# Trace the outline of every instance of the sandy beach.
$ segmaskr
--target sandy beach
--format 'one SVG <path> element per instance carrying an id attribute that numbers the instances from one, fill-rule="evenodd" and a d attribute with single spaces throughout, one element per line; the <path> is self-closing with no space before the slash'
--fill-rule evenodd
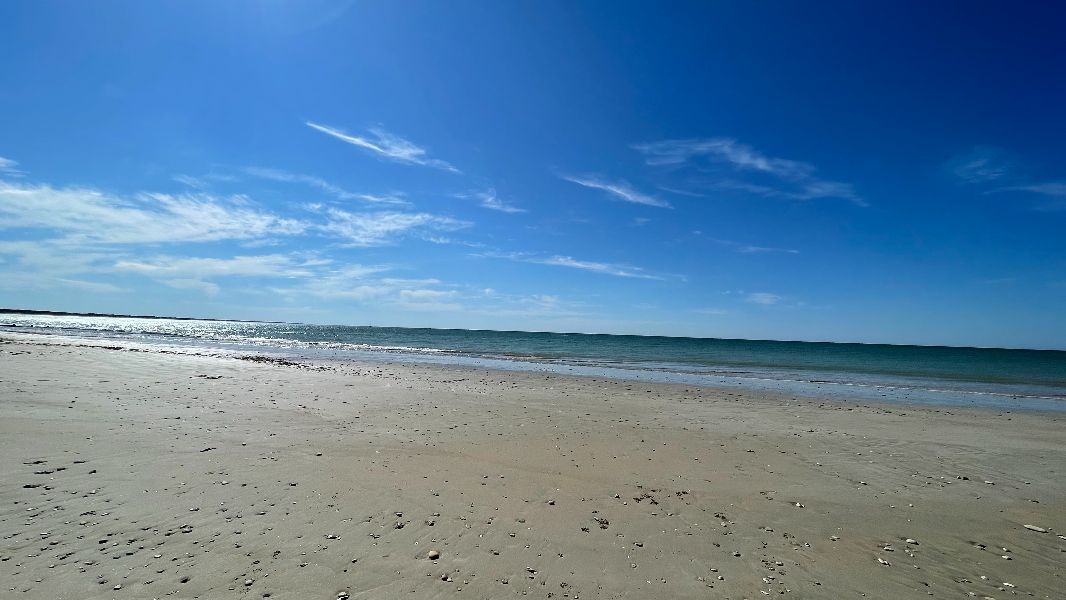
<path id="1" fill-rule="evenodd" d="M 401 364 L 295 364 L 29 342 L 11 334 L 0 342 L 0 592 L 4 598 L 644 598 L 954 598 L 1066 598 L 1066 415 L 822 401 L 757 393 L 543 374 Z"/>

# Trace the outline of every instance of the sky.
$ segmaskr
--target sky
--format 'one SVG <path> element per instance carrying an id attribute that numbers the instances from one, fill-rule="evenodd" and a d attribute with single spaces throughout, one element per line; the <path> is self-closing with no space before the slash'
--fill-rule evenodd
<path id="1" fill-rule="evenodd" d="M 346 324 L 1046 348 L 1066 349 L 1066 13 L 1062 3 L 785 1 L 779 2 L 332 2 L 0 2 L 0 307 Z"/>

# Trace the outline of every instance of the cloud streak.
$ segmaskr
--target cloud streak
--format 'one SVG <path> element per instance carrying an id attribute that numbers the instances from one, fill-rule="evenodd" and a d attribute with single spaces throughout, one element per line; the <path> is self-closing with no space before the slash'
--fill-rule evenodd
<path id="1" fill-rule="evenodd" d="M 1005 187 L 992 191 L 995 192 L 1023 192 L 1041 195 L 1048 200 L 1037 204 L 1032 209 L 1044 212 L 1051 212 L 1066 211 L 1066 182 L 1056 181 L 1047 182 L 1035 183 Z"/>
<path id="2" fill-rule="evenodd" d="M 1011 186 L 1000 188 L 994 191 L 1020 191 L 1033 193 L 1056 198 L 1066 198 L 1066 182 L 1054 182 L 1046 182 Z"/>
<path id="3" fill-rule="evenodd" d="M 0 182 L 0 229 L 24 228 L 53 230 L 64 234 L 69 241 L 116 244 L 199 242 L 254 239 L 269 236 L 297 234 L 307 230 L 307 224 L 298 220 L 282 218 L 255 207 L 245 196 L 218 197 L 206 194 L 177 194 L 142 193 L 128 199 L 88 188 L 70 187 L 57 188 L 47 185 L 29 184 L 23 185 Z"/>
<path id="4" fill-rule="evenodd" d="M 672 208 L 668 202 L 636 190 L 626 181 L 609 181 L 593 174 L 585 176 L 560 176 L 565 180 L 585 187 L 604 191 L 616 198 L 626 202 L 665 208 Z"/>
<path id="5" fill-rule="evenodd" d="M 90 291 L 116 291 L 118 287 L 79 278 L 85 274 L 140 275 L 176 289 L 198 290 L 213 296 L 222 290 L 214 279 L 234 277 L 304 279 L 317 277 L 330 262 L 313 254 L 272 254 L 255 256 L 195 257 L 145 253 L 160 246 L 237 242 L 244 246 L 269 243 L 283 237 L 325 236 L 337 238 L 347 247 L 387 246 L 407 237 L 427 238 L 432 234 L 469 227 L 471 223 L 428 213 L 393 211 L 355 212 L 334 208 L 308 207 L 317 218 L 295 219 L 281 217 L 261 208 L 244 195 L 220 197 L 205 193 L 169 194 L 147 193 L 122 196 L 82 187 L 55 187 L 45 184 L 0 181 L 0 231 L 17 230 L 37 237 L 32 241 L 16 240 L 0 241 L 0 263 L 4 263 L 4 274 L 10 281 L 34 275 L 55 285 Z"/>
<path id="6" fill-rule="evenodd" d="M 949 161 L 947 167 L 960 182 L 968 184 L 980 184 L 1003 180 L 1008 177 L 1013 169 L 1013 165 L 1003 158 L 1004 153 L 1001 149 L 990 146 L 977 146 L 967 153 L 957 156 Z"/>
<path id="7" fill-rule="evenodd" d="M 333 208 L 326 208 L 328 222 L 321 226 L 322 230 L 345 240 L 349 246 L 364 247 L 384 245 L 391 243 L 397 238 L 420 232 L 453 231 L 470 227 L 471 222 L 425 213 L 414 213 L 387 211 L 356 213 Z"/>
<path id="8" fill-rule="evenodd" d="M 734 241 L 715 238 L 710 238 L 713 242 L 729 248 L 738 253 L 747 254 L 761 254 L 774 253 L 799 254 L 798 250 L 792 249 L 754 245 Z"/>
<path id="9" fill-rule="evenodd" d="M 433 278 L 409 279 L 390 277 L 381 277 L 379 273 L 391 270 L 390 267 L 380 266 L 350 265 L 343 268 L 323 272 L 297 286 L 285 288 L 275 288 L 273 292 L 287 296 L 309 296 L 332 301 L 347 301 L 356 303 L 383 302 L 409 310 L 439 312 L 450 312 L 462 310 L 464 305 L 457 301 L 463 297 L 460 292 Z"/>
<path id="10" fill-rule="evenodd" d="M 377 195 L 351 192 L 318 177 L 309 175 L 292 173 L 276 169 L 257 167 L 247 167 L 241 170 L 251 176 L 266 180 L 284 183 L 297 183 L 304 184 L 324 192 L 340 200 L 351 201 L 360 201 L 375 204 L 408 205 L 409 203 L 400 194 L 394 193 L 383 195 Z"/>
<path id="11" fill-rule="evenodd" d="M 19 162 L 0 156 L 0 175 L 5 175 L 13 177 L 21 177 L 26 173 L 18 168 Z"/>
<path id="12" fill-rule="evenodd" d="M 776 294 L 764 292 L 756 292 L 750 293 L 744 298 L 746 302 L 757 304 L 765 306 L 774 305 L 778 303 L 782 300 L 782 297 Z"/>
<path id="13" fill-rule="evenodd" d="M 221 286 L 209 279 L 232 277 L 265 278 L 310 278 L 317 274 L 320 267 L 330 264 L 329 260 L 301 257 L 293 255 L 272 254 L 268 255 L 236 256 L 228 258 L 171 256 L 163 255 L 147 259 L 122 259 L 115 262 L 113 267 L 116 272 L 139 274 L 176 289 L 197 290 L 211 296 L 218 294 Z"/>
<path id="14" fill-rule="evenodd" d="M 822 179 L 816 176 L 816 167 L 806 162 L 769 156 L 750 146 L 728 137 L 676 139 L 637 144 L 631 147 L 644 155 L 647 164 L 653 166 L 683 167 L 700 160 L 724 166 L 736 173 L 760 176 L 769 181 L 772 185 L 726 179 L 717 182 L 715 187 L 741 190 L 766 196 L 805 200 L 821 198 L 835 198 L 848 200 L 859 206 L 867 206 L 866 202 L 855 192 L 852 184 Z"/>
<path id="15" fill-rule="evenodd" d="M 403 138 L 378 127 L 370 128 L 369 133 L 372 137 L 352 135 L 336 128 L 307 121 L 306 126 L 347 143 L 370 151 L 379 157 L 398 162 L 432 167 L 455 173 L 462 173 L 458 169 L 449 163 L 438 159 L 429 158 L 425 149 Z"/>
<path id="16" fill-rule="evenodd" d="M 629 265 L 583 260 L 564 255 L 540 256 L 524 253 L 487 253 L 480 255 L 493 258 L 501 258 L 519 262 L 569 268 L 618 277 L 651 280 L 684 279 L 680 276 L 666 274 L 654 273 L 642 268 Z"/>
<path id="17" fill-rule="evenodd" d="M 323 301 L 426 312 L 468 311 L 479 316 L 510 310 L 511 314 L 550 315 L 568 314 L 550 294 L 531 298 L 483 292 L 484 284 L 475 287 L 443 283 L 435 278 L 384 277 L 382 273 L 399 267 L 351 264 L 330 256 L 328 248 L 386 246 L 408 238 L 444 243 L 457 243 L 443 236 L 473 226 L 470 222 L 426 212 L 398 210 L 353 210 L 325 203 L 301 205 L 308 212 L 295 218 L 282 217 L 241 194 L 219 195 L 196 190 L 179 194 L 150 193 L 116 194 L 87 187 L 67 187 L 3 179 L 0 190 L 0 289 L 66 288 L 91 293 L 116 293 L 143 289 L 146 282 L 180 291 L 184 294 L 228 298 L 274 291 L 290 301 Z M 625 277 L 656 279 L 661 277 L 638 268 L 556 256 L 530 258 L 541 263 Z M 316 178 L 280 171 L 248 168 L 244 175 L 313 186 L 336 195 L 349 192 Z M 280 252 L 259 254 L 247 247 L 273 243 L 306 247 L 317 242 L 328 242 L 322 252 Z M 476 198 L 496 211 L 499 201 L 492 190 Z M 178 292 L 157 290 L 145 292 L 170 296 Z M 144 279 L 136 285 L 118 287 L 138 279 Z"/>
<path id="18" fill-rule="evenodd" d="M 176 174 L 171 177 L 172 180 L 188 187 L 200 190 L 205 190 L 210 186 L 203 179 L 184 174 Z"/>
<path id="19" fill-rule="evenodd" d="M 114 265 L 117 270 L 136 273 L 157 278 L 184 278 L 199 279 L 232 276 L 296 278 L 313 276 L 317 267 L 331 261 L 305 259 L 301 260 L 293 256 L 280 254 L 237 256 L 229 258 L 212 258 L 169 256 L 157 256 L 150 259 L 128 260 L 119 260 Z"/>
<path id="20" fill-rule="evenodd" d="M 480 206 L 487 209 L 505 213 L 513 214 L 529 212 L 527 210 L 508 203 L 499 198 L 494 188 L 490 188 L 485 190 L 456 194 L 456 198 L 477 200 Z"/>
<path id="21" fill-rule="evenodd" d="M 282 217 L 261 208 L 244 195 L 218 196 L 201 192 L 180 194 L 141 193 L 128 197 L 80 187 L 55 187 L 45 184 L 28 184 L 0 181 L 0 231 L 17 229 L 47 231 L 52 235 L 37 242 L 83 249 L 124 245 L 198 243 L 229 241 L 256 243 L 283 236 L 306 235 L 316 233 L 339 237 L 351 246 L 387 245 L 402 237 L 415 234 L 423 237 L 433 232 L 449 232 L 471 227 L 472 223 L 430 213 L 389 210 L 357 212 L 318 205 L 306 205 L 309 210 L 325 217 L 314 220 Z"/>
<path id="22" fill-rule="evenodd" d="M 1038 195 L 1046 198 L 1044 202 L 1036 204 L 1032 208 L 1038 211 L 1057 211 L 1066 210 L 1066 181 L 1057 180 L 1047 181 L 1034 181 L 1026 175 L 1027 167 L 1007 160 L 1005 150 L 992 146 L 976 146 L 969 152 L 955 157 L 948 161 L 946 166 L 960 184 L 985 186 L 984 194 L 993 194 L 1011 192 L 1020 192 Z M 999 187 L 988 188 L 994 185 Z"/>
<path id="23" fill-rule="evenodd" d="M 657 280 L 663 280 L 663 276 L 650 273 L 641 268 L 615 264 L 575 259 L 568 256 L 553 256 L 546 258 L 525 260 L 529 262 L 539 264 L 572 268 L 603 274 L 621 277 Z"/>

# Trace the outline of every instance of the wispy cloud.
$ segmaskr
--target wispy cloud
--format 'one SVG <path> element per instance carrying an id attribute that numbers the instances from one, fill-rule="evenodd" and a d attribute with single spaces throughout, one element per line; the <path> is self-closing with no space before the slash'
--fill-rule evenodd
<path id="1" fill-rule="evenodd" d="M 779 303 L 782 299 L 782 297 L 776 294 L 765 292 L 754 292 L 746 295 L 744 299 L 747 302 L 767 306 Z"/>
<path id="2" fill-rule="evenodd" d="M 1018 162 L 1006 159 L 1007 152 L 1002 149 L 992 146 L 976 146 L 967 153 L 956 156 L 947 162 L 946 167 L 957 179 L 961 184 L 984 186 L 984 194 L 995 194 L 1009 192 L 1022 192 L 1042 196 L 1046 200 L 1033 206 L 1034 211 L 1057 211 L 1066 210 L 1066 181 L 1057 180 L 1047 181 L 1034 181 L 1028 173 L 1032 168 Z"/>
<path id="3" fill-rule="evenodd" d="M 712 241 L 723 246 L 727 247 L 736 252 L 744 254 L 759 254 L 774 253 L 799 254 L 799 250 L 791 249 L 756 245 L 716 238 L 708 238 Z"/>
<path id="4" fill-rule="evenodd" d="M 485 247 L 485 244 L 478 242 L 456 239 L 445 236 L 435 235 L 430 235 L 423 238 L 426 241 L 437 244 L 444 245 L 451 245 L 462 246 L 472 248 L 481 248 Z"/>
<path id="5" fill-rule="evenodd" d="M 176 174 L 171 177 L 172 180 L 188 187 L 198 190 L 206 190 L 218 183 L 234 183 L 240 181 L 240 178 L 235 175 L 227 173 L 208 173 L 200 176 L 193 176 L 186 174 Z"/>
<path id="6" fill-rule="evenodd" d="M 650 273 L 638 267 L 584 260 L 580 260 L 567 256 L 553 256 L 540 259 L 532 258 L 525 261 L 527 262 L 548 265 L 566 267 L 621 277 L 662 280 L 662 276 Z"/>
<path id="7" fill-rule="evenodd" d="M 628 265 L 576 259 L 572 257 L 560 255 L 548 256 L 541 256 L 525 253 L 486 253 L 479 255 L 494 258 L 502 258 L 519 262 L 571 268 L 602 274 L 620 277 L 652 280 L 685 279 L 681 276 L 651 272 L 639 267 Z"/>
<path id="8" fill-rule="evenodd" d="M 672 207 L 669 203 L 660 199 L 637 190 L 625 181 L 610 181 L 594 175 L 578 176 L 564 176 L 563 179 L 585 187 L 602 190 L 623 201 L 638 204 L 667 208 Z"/>
<path id="9" fill-rule="evenodd" d="M 279 278 L 307 278 L 315 276 L 323 266 L 329 265 L 331 261 L 310 256 L 271 254 L 269 255 L 237 256 L 225 258 L 209 257 L 195 257 L 163 255 L 145 259 L 122 259 L 115 262 L 114 271 L 139 274 L 174 288 L 198 290 L 210 295 L 216 295 L 221 287 L 211 279 L 232 277 Z"/>
<path id="10" fill-rule="evenodd" d="M 1051 211 L 1066 211 L 1066 182 L 1053 181 L 1005 187 L 992 191 L 999 192 L 1013 191 L 1022 192 L 1027 192 L 1044 196 L 1047 200 L 1033 206 L 1034 210 L 1050 212 Z"/>
<path id="11" fill-rule="evenodd" d="M 387 294 L 396 287 L 382 283 L 376 274 L 390 270 L 391 267 L 354 264 L 350 264 L 342 267 L 324 271 L 296 286 L 271 288 L 274 292 L 285 295 L 309 295 L 331 300 L 338 299 L 359 301 L 378 297 Z"/>
<path id="12" fill-rule="evenodd" d="M 237 256 L 226 258 L 170 256 L 166 255 L 134 260 L 119 260 L 114 264 L 117 270 L 137 273 L 158 278 L 190 278 L 199 279 L 228 276 L 293 278 L 314 276 L 316 267 L 331 263 L 330 261 L 282 254 Z"/>
<path id="13" fill-rule="evenodd" d="M 449 283 L 435 278 L 406 278 L 382 275 L 382 271 L 391 271 L 390 267 L 370 267 L 357 265 L 324 272 L 293 287 L 273 288 L 274 293 L 293 298 L 306 296 L 329 301 L 341 301 L 369 306 L 386 305 L 411 311 L 430 312 L 465 312 L 478 317 L 491 316 L 522 317 L 555 317 L 579 315 L 573 303 L 565 301 L 557 295 L 547 293 L 524 295 L 509 294 L 490 288 Z"/>
<path id="14" fill-rule="evenodd" d="M 314 253 L 301 253 L 222 257 L 200 257 L 164 254 L 146 257 L 131 248 L 93 250 L 97 245 L 86 246 L 61 239 L 46 239 L 33 242 L 0 242 L 0 263 L 5 255 L 16 258 L 0 279 L 15 280 L 32 276 L 41 282 L 32 287 L 53 287 L 59 285 L 84 291 L 111 293 L 129 291 L 111 283 L 89 280 L 84 276 L 139 275 L 176 289 L 197 290 L 213 295 L 221 290 L 217 280 L 234 277 L 281 279 L 311 279 L 325 270 L 333 262 Z"/>
<path id="15" fill-rule="evenodd" d="M 527 210 L 508 203 L 499 198 L 494 188 L 487 188 L 489 189 L 455 194 L 457 198 L 478 200 L 480 206 L 484 208 L 501 212 L 514 214 L 527 212 Z"/>
<path id="16" fill-rule="evenodd" d="M 48 185 L 18 184 L 0 181 L 0 230 L 18 228 L 50 230 L 61 235 L 69 243 L 124 244 L 261 240 L 266 238 L 314 232 L 322 232 L 340 237 L 353 246 L 383 245 L 412 232 L 452 231 L 468 227 L 471 223 L 428 213 L 393 211 L 357 212 L 311 205 L 312 211 L 326 215 L 326 221 L 320 222 L 283 218 L 257 207 L 245 196 L 220 197 L 202 193 L 173 195 L 143 192 L 132 197 L 122 197 L 87 188 L 54 188 Z"/>
<path id="17" fill-rule="evenodd" d="M 633 145 L 634 149 L 644 154 L 649 165 L 676 165 L 685 163 L 694 158 L 702 156 L 725 161 L 739 168 L 769 173 L 782 178 L 794 178 L 808 176 L 815 170 L 809 164 L 792 160 L 768 157 L 751 147 L 740 143 L 731 138 L 720 137 L 703 139 L 683 139 L 667 140 Z"/>
<path id="18" fill-rule="evenodd" d="M 403 138 L 378 127 L 371 128 L 369 132 L 373 139 L 369 137 L 352 135 L 336 128 L 308 121 L 304 123 L 309 127 L 345 142 L 368 150 L 383 158 L 409 164 L 428 166 L 455 173 L 461 173 L 454 166 L 442 160 L 429 158 L 425 149 Z"/>
<path id="19" fill-rule="evenodd" d="M 994 191 L 1021 191 L 1039 194 L 1056 198 L 1066 198 L 1066 182 L 1048 182 L 1020 185 L 1010 186 L 999 188 Z"/>
<path id="20" fill-rule="evenodd" d="M 705 197 L 706 194 L 696 192 L 688 190 L 681 189 L 668 186 L 658 186 L 660 190 L 673 194 L 691 197 Z"/>
<path id="21" fill-rule="evenodd" d="M 242 240 L 301 233 L 307 228 L 307 224 L 297 220 L 282 218 L 256 207 L 244 196 L 218 197 L 206 194 L 171 194 L 144 193 L 129 197 L 120 197 L 89 188 L 69 187 L 57 188 L 42 184 L 17 184 L 0 181 L 0 229 L 23 228 L 52 230 L 62 234 L 72 241 L 119 244 L 217 241 L 222 240 Z"/>
<path id="22" fill-rule="evenodd" d="M 296 286 L 283 288 L 274 288 L 273 292 L 287 296 L 310 296 L 332 301 L 345 301 L 357 303 L 382 303 L 409 310 L 422 311 L 451 312 L 463 309 L 461 293 L 435 278 L 408 279 L 395 277 L 383 277 L 379 274 L 392 269 L 385 266 L 350 265 L 343 268 L 326 271 Z"/>
<path id="23" fill-rule="evenodd" d="M 1003 180 L 1009 176 L 1014 167 L 1005 157 L 1005 153 L 1002 149 L 991 146 L 976 146 L 968 152 L 957 156 L 948 161 L 947 168 L 960 182 L 968 184 L 980 184 Z"/>
<path id="24" fill-rule="evenodd" d="M 201 178 L 183 174 L 176 174 L 171 177 L 172 180 L 186 186 L 199 190 L 204 190 L 209 187 L 206 181 Z"/>
<path id="25" fill-rule="evenodd" d="M 822 179 L 816 176 L 816 167 L 806 162 L 768 156 L 752 147 L 731 138 L 717 137 L 713 138 L 665 140 L 632 145 L 633 149 L 644 154 L 647 165 L 682 167 L 700 159 L 725 166 L 739 174 L 747 173 L 761 176 L 771 181 L 772 185 L 743 181 L 721 180 L 716 183 L 716 187 L 737 189 L 768 196 L 805 200 L 820 198 L 834 198 L 845 199 L 861 206 L 867 205 L 850 184 Z"/>
<path id="26" fill-rule="evenodd" d="M 379 195 L 351 192 L 318 177 L 309 175 L 290 173 L 282 170 L 258 167 L 247 167 L 241 170 L 248 175 L 267 180 L 285 183 L 301 183 L 320 190 L 340 200 L 353 201 L 359 201 L 377 204 L 405 205 L 409 204 L 400 193 L 394 193 Z"/>
<path id="27" fill-rule="evenodd" d="M 472 315 L 553 316 L 574 314 L 550 294 L 522 297 L 499 292 L 485 293 L 483 285 L 448 284 L 431 277 L 409 278 L 384 276 L 385 272 L 409 266 L 343 264 L 329 254 L 339 246 L 383 246 L 409 238 L 462 244 L 444 237 L 473 223 L 435 214 L 400 210 L 357 211 L 324 204 L 303 205 L 308 212 L 298 218 L 282 217 L 241 194 L 222 196 L 201 191 L 179 194 L 140 193 L 115 194 L 87 187 L 65 187 L 0 180 L 0 233 L 17 232 L 0 238 L 0 289 L 69 289 L 92 293 L 113 293 L 143 289 L 143 284 L 118 287 L 139 278 L 189 293 L 236 298 L 238 294 L 276 292 L 292 302 L 319 300 L 367 307 L 427 312 L 466 311 Z M 567 257 L 546 257 L 543 263 L 601 272 L 623 277 L 658 278 L 639 268 L 577 260 Z M 281 238 L 305 247 L 326 240 L 321 252 L 262 253 L 246 249 L 233 253 L 231 249 L 274 242 Z M 267 178 L 289 178 L 291 172 L 257 172 Z M 292 182 L 318 186 L 318 182 L 293 175 Z"/>
<path id="28" fill-rule="evenodd" d="M 19 162 L 0 156 L 0 175 L 4 175 L 14 177 L 21 177 L 26 173 L 18 168 Z"/>
<path id="29" fill-rule="evenodd" d="M 333 208 L 326 208 L 328 222 L 320 229 L 344 239 L 349 245 L 362 247 L 384 245 L 392 243 L 398 238 L 415 233 L 422 233 L 438 231 L 454 231 L 472 226 L 471 222 L 425 213 L 415 213 L 388 211 L 361 213 L 355 213 Z"/>

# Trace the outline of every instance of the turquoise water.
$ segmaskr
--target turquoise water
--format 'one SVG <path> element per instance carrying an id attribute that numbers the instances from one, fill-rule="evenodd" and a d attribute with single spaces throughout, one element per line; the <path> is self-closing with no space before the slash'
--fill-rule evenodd
<path id="1" fill-rule="evenodd" d="M 339 360 L 386 360 L 480 365 L 508 369 L 561 371 L 580 374 L 710 385 L 746 385 L 751 388 L 804 395 L 1059 410 L 1066 408 L 1066 352 L 1058 351 L 856 344 L 468 330 L 308 325 L 303 324 L 0 314 L 0 330 L 67 335 L 172 345 L 256 351 L 287 356 Z"/>

